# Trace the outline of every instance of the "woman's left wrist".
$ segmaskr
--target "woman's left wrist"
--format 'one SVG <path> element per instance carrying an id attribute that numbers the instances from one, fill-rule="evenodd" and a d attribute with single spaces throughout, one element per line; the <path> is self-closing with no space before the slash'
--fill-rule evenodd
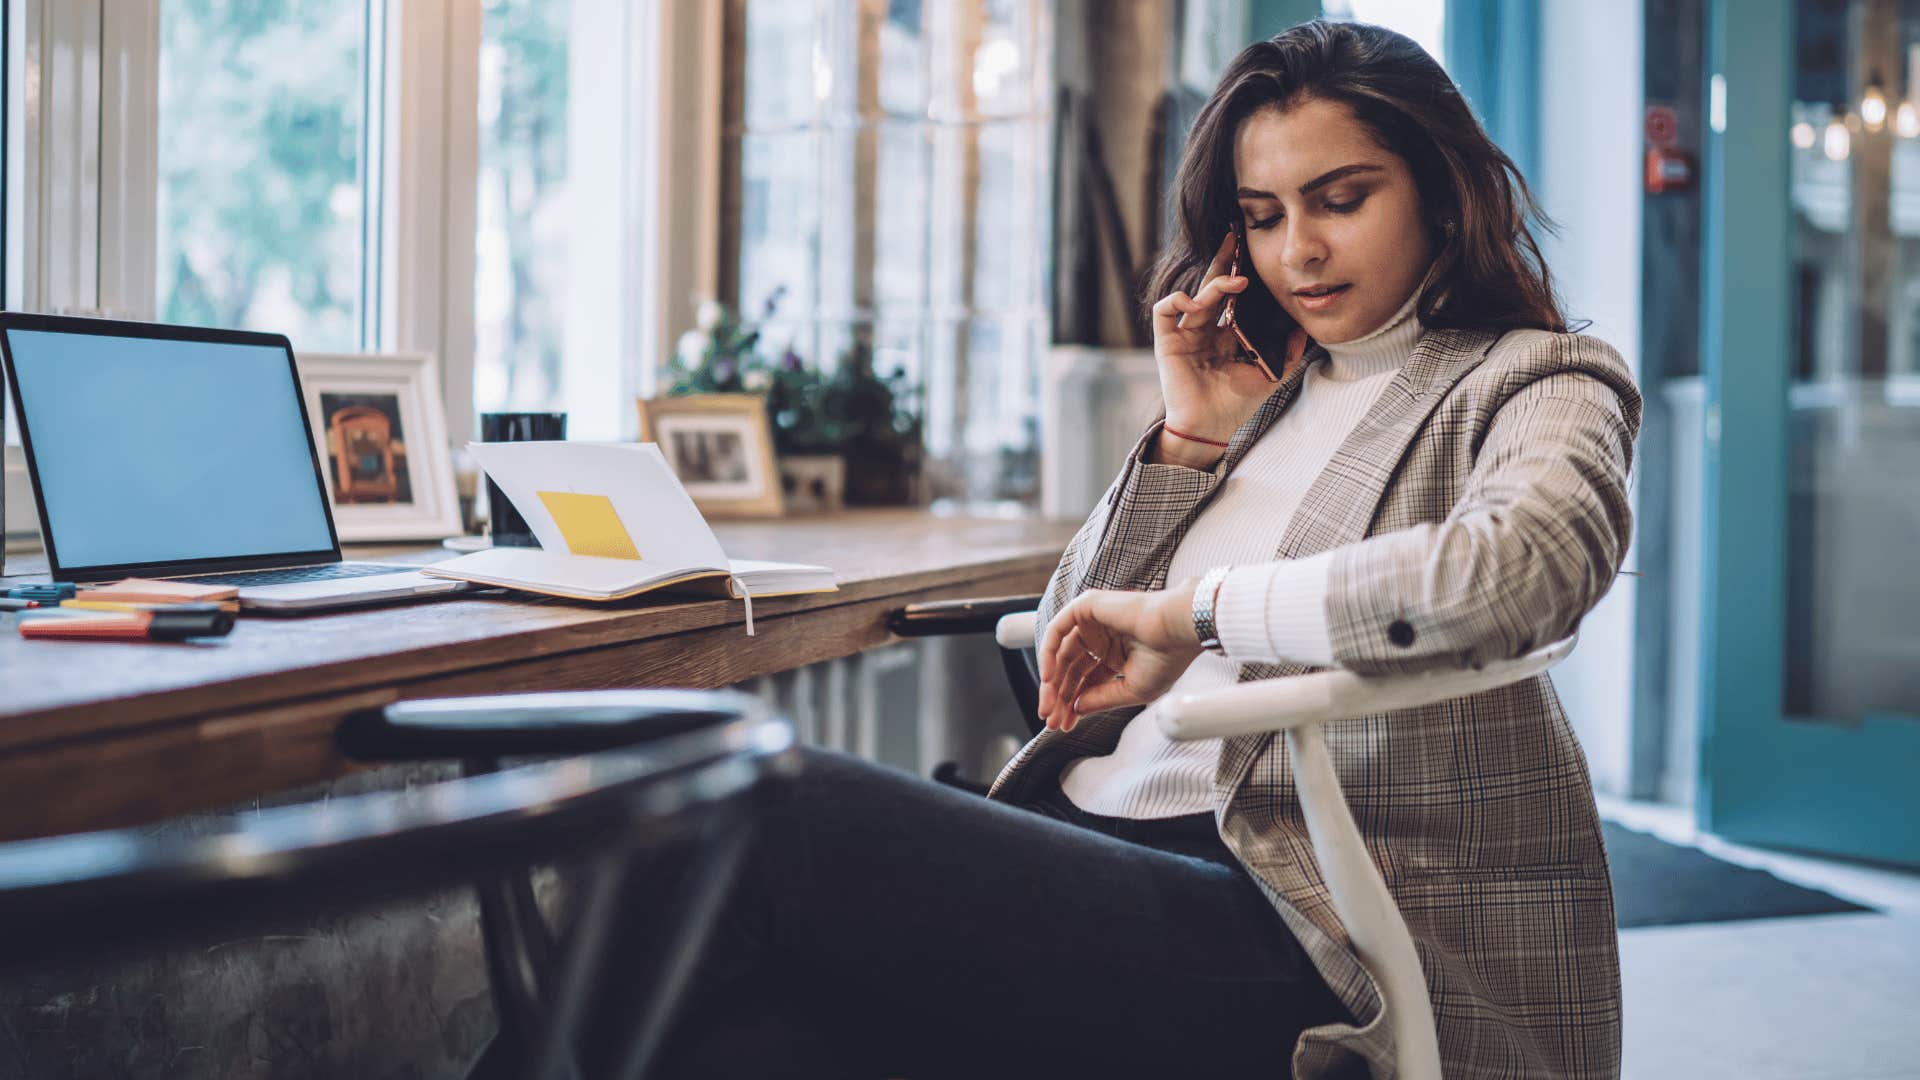
<path id="1" fill-rule="evenodd" d="M 1194 594 L 1202 579 L 1194 576 L 1162 590 L 1160 620 L 1165 632 L 1174 645 L 1196 652 L 1201 651 L 1201 642 L 1192 617 Z"/>

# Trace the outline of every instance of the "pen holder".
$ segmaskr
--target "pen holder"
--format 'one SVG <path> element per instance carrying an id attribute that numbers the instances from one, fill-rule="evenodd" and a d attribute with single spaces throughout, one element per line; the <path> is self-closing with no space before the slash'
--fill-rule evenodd
<path id="1" fill-rule="evenodd" d="M 565 439 L 566 413 L 528 413 L 485 413 L 480 416 L 482 442 L 536 441 L 560 441 Z M 493 546 L 512 547 L 539 547 L 525 519 L 516 511 L 511 502 L 489 476 L 487 483 L 491 538 Z"/>

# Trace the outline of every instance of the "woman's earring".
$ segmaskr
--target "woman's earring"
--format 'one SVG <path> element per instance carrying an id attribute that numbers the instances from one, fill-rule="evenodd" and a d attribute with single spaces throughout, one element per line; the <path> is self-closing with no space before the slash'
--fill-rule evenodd
<path id="1" fill-rule="evenodd" d="M 1442 226 L 1442 231 L 1447 240 L 1450 241 L 1454 238 L 1457 232 L 1457 223 L 1453 218 L 1443 219 Z"/>

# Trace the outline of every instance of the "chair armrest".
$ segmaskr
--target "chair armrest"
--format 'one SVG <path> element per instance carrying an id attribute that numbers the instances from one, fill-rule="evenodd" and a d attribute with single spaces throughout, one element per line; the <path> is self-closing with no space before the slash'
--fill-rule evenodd
<path id="1" fill-rule="evenodd" d="M 1002 616 L 995 625 L 996 642 L 1001 648 L 1011 650 L 1031 650 L 1036 648 L 1035 635 L 1038 612 L 1034 610 L 1024 610 Z"/>
<path id="2" fill-rule="evenodd" d="M 488 696 L 404 701 L 348 714 L 337 731 L 338 744 L 349 757 L 365 762 L 589 753 L 652 741 L 735 720 L 751 712 L 752 698 L 726 691 L 613 690 Z"/>
<path id="3" fill-rule="evenodd" d="M 990 598 L 981 598 L 912 604 L 888 613 L 886 623 L 891 632 L 903 638 L 991 632 L 999 620 L 1009 613 L 1031 611 L 1037 607 L 1041 598 L 1038 594 Z"/>
<path id="4" fill-rule="evenodd" d="M 1446 670 L 1407 675 L 1365 677 L 1343 669 L 1243 683 L 1229 688 L 1199 693 L 1185 693 L 1168 698 L 1155 713 L 1160 729 L 1172 740 L 1187 740 L 1284 731 L 1307 725 L 1426 705 L 1496 688 L 1539 674 L 1563 659 L 1575 645 L 1577 634 L 1516 659 L 1486 663 L 1480 669 Z"/>

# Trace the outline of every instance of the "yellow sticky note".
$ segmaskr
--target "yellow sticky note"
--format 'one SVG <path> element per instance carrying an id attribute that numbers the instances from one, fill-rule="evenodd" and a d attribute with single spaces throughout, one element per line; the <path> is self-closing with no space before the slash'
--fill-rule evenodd
<path id="1" fill-rule="evenodd" d="M 602 495 L 539 491 L 538 496 L 554 519 L 572 554 L 636 560 L 642 558 L 620 520 L 610 499 Z"/>

